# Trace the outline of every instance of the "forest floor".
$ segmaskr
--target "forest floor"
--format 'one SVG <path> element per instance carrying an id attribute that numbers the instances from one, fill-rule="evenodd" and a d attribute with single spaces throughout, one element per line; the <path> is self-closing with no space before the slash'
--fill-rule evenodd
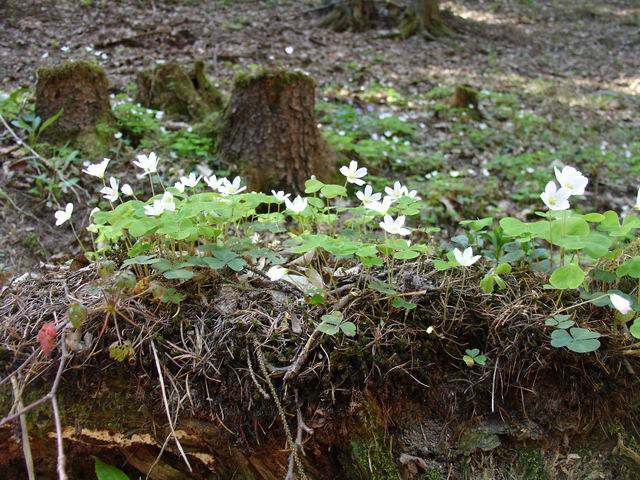
<path id="1" fill-rule="evenodd" d="M 640 172 L 640 5 L 634 0 L 593 1 L 459 0 L 441 3 L 458 19 L 456 35 L 427 43 L 423 38 L 391 39 L 387 30 L 337 33 L 319 27 L 318 1 L 161 1 L 117 2 L 82 0 L 34 1 L 0 0 L 0 113 L 8 122 L 30 119 L 37 68 L 73 59 L 94 60 L 105 68 L 120 135 L 110 151 L 109 173 L 139 188 L 146 179 L 136 178 L 131 162 L 137 153 L 157 151 L 161 159 L 160 174 L 167 184 L 196 169 L 229 176 L 236 168 L 217 158 L 215 141 L 202 124 L 174 131 L 162 113 L 135 105 L 136 73 L 164 62 L 205 60 L 209 77 L 228 96 L 239 73 L 266 68 L 302 69 L 317 81 L 317 121 L 342 165 L 353 158 L 368 168 L 375 191 L 397 178 L 418 191 L 424 203 L 420 223 L 442 229 L 434 240 L 449 251 L 462 219 L 502 215 L 531 219 L 555 165 L 574 164 L 591 179 L 581 207 L 626 212 L 635 204 Z M 398 291 L 421 294 L 415 315 L 388 305 L 395 292 L 363 288 L 361 296 L 346 294 L 343 311 L 358 321 L 357 339 L 330 338 L 316 350 L 299 383 L 283 394 L 289 414 L 302 407 L 290 390 L 299 389 L 315 432 L 307 448 L 306 466 L 321 479 L 350 464 L 363 475 L 348 478 L 397 478 L 361 473 L 397 467 L 399 450 L 417 454 L 401 467 L 410 470 L 424 457 L 437 478 L 623 478 L 621 473 L 638 472 L 637 436 L 626 422 L 637 402 L 634 361 L 621 356 L 631 340 L 616 330 L 607 338 L 603 356 L 578 356 L 550 346 L 544 320 L 568 301 L 583 323 L 608 332 L 611 317 L 571 293 L 555 298 L 532 271 L 509 277 L 507 290 L 485 296 L 477 285 L 484 270 L 470 275 L 436 271 L 422 259 L 397 276 Z M 99 183 L 80 172 L 85 164 L 99 161 L 66 146 L 44 146 L 25 128 L 11 127 L 40 154 L 29 150 L 8 131 L 0 131 L 0 286 L 0 332 L 4 337 L 0 366 L 8 368 L 39 347 L 35 336 L 44 318 L 65 318 L 69 297 L 89 306 L 88 331 L 101 340 L 86 358 L 78 353 L 74 370 L 64 377 L 68 414 L 98 430 L 106 425 L 128 433 L 150 418 L 156 441 L 167 432 L 154 429 L 165 413 L 158 398 L 156 342 L 171 386 L 170 399 L 193 413 L 193 453 L 202 446 L 224 445 L 223 457 L 248 455 L 255 471 L 282 472 L 289 458 L 274 408 L 256 380 L 256 356 L 264 347 L 269 363 L 286 366 L 314 328 L 313 316 L 325 310 L 251 275 L 238 282 L 234 272 L 206 275 L 206 288 L 181 282 L 190 301 L 179 307 L 138 295 L 148 278 L 140 280 L 130 298 L 124 298 L 81 257 L 70 229 L 54 227 L 53 212 L 68 202 L 76 203 L 75 228 L 87 242 L 88 211 L 106 203 L 98 195 Z M 449 99 L 459 85 L 469 85 L 479 92 L 481 119 L 450 106 Z M 143 449 L 123 454 L 107 444 L 105 458 L 126 463 L 130 473 L 156 458 Z M 494 362 L 490 368 L 467 368 L 460 358 L 473 345 L 482 345 Z M 106 354 L 121 336 L 131 335 L 137 353 L 123 363 Z M 112 331 L 106 308 L 112 299 L 125 315 Z M 71 447 L 86 457 L 79 469 L 92 468 L 89 443 Z M 360 427 L 375 431 L 365 444 L 353 443 Z M 337 439 L 359 454 L 357 460 L 334 449 Z M 185 468 L 174 447 L 165 468 Z M 14 468 L 23 468 L 20 453 L 5 451 Z M 5 355 L 14 343 L 24 348 L 10 362 Z M 233 448 L 226 449 L 227 424 L 233 426 Z M 45 440 L 33 449 L 51 452 L 54 444 Z M 35 377 L 50 378 L 52 362 Z M 2 284 L 22 276 L 15 289 Z M 373 402 L 366 396 L 371 385 L 378 396 Z M 261 449 L 253 450 L 255 439 L 264 440 Z M 204 461 L 198 478 L 208 478 Z M 353 419 L 348 428 L 335 419 Z M 93 367 L 106 376 L 84 373 Z M 9 324 L 10 314 L 24 323 Z M 0 395 L 0 407 L 12 402 Z M 0 445 L 9 434 L 0 429 Z"/>
<path id="2" fill-rule="evenodd" d="M 127 99 L 138 71 L 160 62 L 206 60 L 210 77 L 228 94 L 236 72 L 258 66 L 296 68 L 309 72 L 318 82 L 318 109 L 328 140 L 344 158 L 358 158 L 381 180 L 394 177 L 407 181 L 433 207 L 427 220 L 446 228 L 450 221 L 500 213 L 528 214 L 555 163 L 574 163 L 589 175 L 594 186 L 586 202 L 598 207 L 618 208 L 632 206 L 640 167 L 640 144 L 637 137 L 640 84 L 640 6 L 632 0 L 555 2 L 457 1 L 442 4 L 463 20 L 458 37 L 425 43 L 420 37 L 397 42 L 378 30 L 360 33 L 337 33 L 317 27 L 320 17 L 313 2 L 103 2 L 10 0 L 3 3 L 0 36 L 0 86 L 7 93 L 18 87 L 33 87 L 37 68 L 72 59 L 95 59 L 107 70 L 111 91 Z M 75 197 L 48 172 L 38 174 L 23 151 L 14 149 L 15 140 L 3 131 L 0 152 L 3 167 L 0 184 L 12 201 L 2 198 L 0 240 L 4 246 L 0 263 L 18 275 L 48 260 L 69 256 L 57 248 L 62 232 L 50 227 L 53 210 Z M 204 163 L 218 173 L 230 170 L 210 153 L 210 141 L 192 136 L 169 136 L 150 131 L 144 149 L 154 148 L 174 160 L 164 173 L 170 178 Z M 446 100 L 456 85 L 468 84 L 480 91 L 481 121 L 467 121 L 447 111 Z M 84 162 L 97 160 L 61 150 L 52 159 L 64 177 L 85 188 L 87 179 L 78 173 Z M 137 146 L 124 144 L 110 155 L 126 170 Z M 163 122 L 146 123 L 144 128 L 159 129 Z M 95 202 L 95 193 L 83 195 Z M 137 120 L 119 119 L 122 124 Z"/>

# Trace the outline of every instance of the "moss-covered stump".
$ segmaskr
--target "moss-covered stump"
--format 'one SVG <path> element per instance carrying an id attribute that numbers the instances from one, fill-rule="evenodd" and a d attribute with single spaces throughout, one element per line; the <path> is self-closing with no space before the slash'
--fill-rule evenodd
<path id="1" fill-rule="evenodd" d="M 205 72 L 205 66 L 202 60 L 194 63 L 190 73 L 179 63 L 171 63 L 159 65 L 152 69 L 140 72 L 137 77 L 137 85 L 138 89 L 137 100 L 146 107 L 164 111 L 167 115 L 190 120 L 194 119 L 200 120 L 212 112 L 221 109 L 223 101 L 222 96 L 208 78 Z"/>
<path id="2" fill-rule="evenodd" d="M 58 119 L 41 134 L 41 139 L 54 144 L 62 144 L 69 143 L 90 155 L 99 156 L 104 153 L 112 138 L 112 130 L 115 124 L 115 118 L 111 110 L 108 92 L 108 81 L 104 70 L 97 65 L 84 61 L 72 61 L 53 67 L 40 68 L 37 72 L 36 95 L 36 112 L 44 121 L 62 111 Z"/>
<path id="3" fill-rule="evenodd" d="M 320 26 L 324 28 L 328 28 L 338 32 L 350 31 L 359 32 L 371 29 L 379 16 L 375 5 L 374 0 L 346 0 L 339 2 L 330 2 L 329 11 L 320 22 Z"/>
<path id="4" fill-rule="evenodd" d="M 460 85 L 455 88 L 454 92 L 448 100 L 449 105 L 453 108 L 465 111 L 473 120 L 479 120 L 482 118 L 482 114 L 479 108 L 479 91 L 468 85 Z"/>
<path id="5" fill-rule="evenodd" d="M 315 174 L 326 179 L 334 172 L 333 156 L 318 129 L 315 113 L 315 84 L 312 78 L 302 73 L 283 71 L 266 71 L 253 76 L 243 76 L 236 80 L 231 100 L 224 111 L 219 141 L 219 150 L 223 160 L 237 167 L 246 178 L 250 188 L 260 192 L 281 187 L 299 193 L 303 193 L 305 181 Z"/>

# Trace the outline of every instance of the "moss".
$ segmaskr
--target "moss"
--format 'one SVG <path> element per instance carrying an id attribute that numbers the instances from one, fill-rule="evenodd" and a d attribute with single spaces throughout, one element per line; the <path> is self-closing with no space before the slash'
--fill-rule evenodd
<path id="1" fill-rule="evenodd" d="M 302 72 L 286 70 L 273 70 L 263 69 L 256 72 L 251 72 L 241 71 L 237 73 L 234 82 L 234 89 L 238 89 L 245 88 L 255 82 L 266 80 L 267 81 L 272 80 L 284 85 L 293 84 L 300 82 L 305 82 L 315 86 L 315 82 L 312 77 Z"/>
<path id="2" fill-rule="evenodd" d="M 177 63 L 170 63 L 158 66 L 151 70 L 140 72 L 137 79 L 138 87 L 137 100 L 147 107 L 162 110 L 169 115 L 177 116 L 190 119 L 202 119 L 212 112 L 221 108 L 223 101 L 221 93 L 216 89 L 205 74 L 203 62 L 196 62 L 191 73 L 187 73 L 183 66 Z"/>
<path id="3" fill-rule="evenodd" d="M 439 469 L 435 468 L 430 468 L 423 474 L 422 479 L 423 480 L 445 480 L 445 477 Z"/>
<path id="4" fill-rule="evenodd" d="M 86 61 L 70 61 L 54 67 L 42 67 L 37 72 L 36 99 L 36 112 L 44 120 L 62 111 L 62 115 L 42 133 L 41 139 L 57 145 L 67 143 L 93 157 L 104 156 L 113 138 L 97 128 L 100 124 L 112 127 L 115 125 L 115 118 L 112 113 L 108 97 L 108 80 L 105 72 L 99 65 Z"/>
<path id="5" fill-rule="evenodd" d="M 104 83 L 105 91 L 108 86 L 108 81 L 104 70 L 97 63 L 81 60 L 79 61 L 69 61 L 53 67 L 42 67 L 37 70 L 37 77 L 39 82 L 54 82 L 80 76 L 96 82 Z"/>
<path id="6" fill-rule="evenodd" d="M 350 442 L 352 462 L 350 478 L 364 478 L 374 480 L 397 480 L 399 476 L 396 466 L 393 460 L 392 441 L 384 430 L 381 418 L 382 412 L 374 400 L 368 400 L 365 404 L 365 408 L 357 414 L 355 429 Z"/>
<path id="7" fill-rule="evenodd" d="M 536 449 L 526 449 L 518 451 L 517 460 L 517 464 L 523 478 L 530 480 L 548 480 L 548 475 L 545 469 L 545 464 L 544 459 L 540 451 Z"/>

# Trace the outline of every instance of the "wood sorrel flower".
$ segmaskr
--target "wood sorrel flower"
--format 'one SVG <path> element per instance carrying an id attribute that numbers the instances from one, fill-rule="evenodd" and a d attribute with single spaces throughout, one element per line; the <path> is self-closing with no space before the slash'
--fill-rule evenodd
<path id="1" fill-rule="evenodd" d="M 81 171 L 87 174 L 93 176 L 103 179 L 104 178 L 106 169 L 110 161 L 110 158 L 104 158 L 103 161 L 96 164 L 91 164 Z"/>
<path id="2" fill-rule="evenodd" d="M 571 166 L 565 166 L 561 171 L 555 167 L 554 168 L 556 178 L 562 188 L 568 190 L 570 195 L 583 195 L 589 179 L 583 175 L 580 171 Z"/>
<path id="3" fill-rule="evenodd" d="M 385 215 L 383 221 L 379 223 L 380 227 L 388 233 L 403 236 L 410 235 L 410 230 L 404 227 L 405 220 L 405 216 L 400 216 L 394 220 L 390 215 Z"/>
<path id="4" fill-rule="evenodd" d="M 297 196 L 292 202 L 287 198 L 284 199 L 285 204 L 287 209 L 291 211 L 295 214 L 299 214 L 307 208 L 308 204 L 308 199 Z"/>
<path id="5" fill-rule="evenodd" d="M 481 258 L 480 255 L 473 256 L 473 252 L 471 247 L 467 247 L 462 253 L 458 248 L 454 248 L 453 252 L 455 260 L 463 267 L 469 267 L 475 263 Z"/>
<path id="6" fill-rule="evenodd" d="M 560 211 L 569 209 L 570 205 L 568 200 L 571 194 L 570 191 L 565 188 L 558 189 L 554 181 L 550 181 L 546 186 L 545 191 L 539 196 L 549 209 L 555 211 Z"/>
<path id="7" fill-rule="evenodd" d="M 346 177 L 348 183 L 352 183 L 362 187 L 365 183 L 361 178 L 367 175 L 367 169 L 363 167 L 358 169 L 358 163 L 355 161 L 351 161 L 348 167 L 344 166 L 339 169 L 340 173 Z"/>
<path id="8" fill-rule="evenodd" d="M 134 165 L 140 168 L 144 171 L 143 176 L 158 172 L 157 171 L 158 161 L 157 155 L 152 151 L 148 156 L 143 154 L 137 155 L 137 161 L 133 161 Z"/>
<path id="9" fill-rule="evenodd" d="M 72 203 L 67 203 L 67 204 L 64 210 L 60 210 L 56 211 L 54 215 L 56 219 L 55 226 L 59 226 L 70 220 L 73 212 L 74 207 Z"/>
<path id="10" fill-rule="evenodd" d="M 99 191 L 104 197 L 106 199 L 113 203 L 117 201 L 119 197 L 119 182 L 115 177 L 110 177 L 110 187 L 106 186 Z"/>

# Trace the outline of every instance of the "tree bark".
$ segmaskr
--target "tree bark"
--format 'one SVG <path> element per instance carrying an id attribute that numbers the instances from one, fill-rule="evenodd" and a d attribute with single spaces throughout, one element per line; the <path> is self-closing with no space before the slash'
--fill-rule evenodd
<path id="1" fill-rule="evenodd" d="M 325 28 L 329 28 L 337 32 L 352 31 L 359 32 L 371 29 L 374 23 L 378 18 L 378 13 L 373 0 L 343 0 L 342 2 L 338 2 L 332 6 L 330 11 L 321 21 L 320 25 Z"/>
<path id="2" fill-rule="evenodd" d="M 414 35 L 421 35 L 429 39 L 434 39 L 441 36 L 450 35 L 451 32 L 442 19 L 440 9 L 439 0 L 412 0 L 405 18 L 400 27 L 401 35 L 404 39 Z"/>
<path id="3" fill-rule="evenodd" d="M 281 71 L 259 73 L 255 76 L 240 78 L 236 82 L 230 103 L 225 109 L 219 143 L 219 150 L 223 160 L 237 167 L 245 178 L 250 188 L 260 192 L 278 188 L 292 190 L 296 193 L 304 193 L 304 182 L 313 175 L 325 179 L 334 169 L 332 156 L 318 129 L 315 113 L 315 84 L 311 78 L 301 73 Z"/>

